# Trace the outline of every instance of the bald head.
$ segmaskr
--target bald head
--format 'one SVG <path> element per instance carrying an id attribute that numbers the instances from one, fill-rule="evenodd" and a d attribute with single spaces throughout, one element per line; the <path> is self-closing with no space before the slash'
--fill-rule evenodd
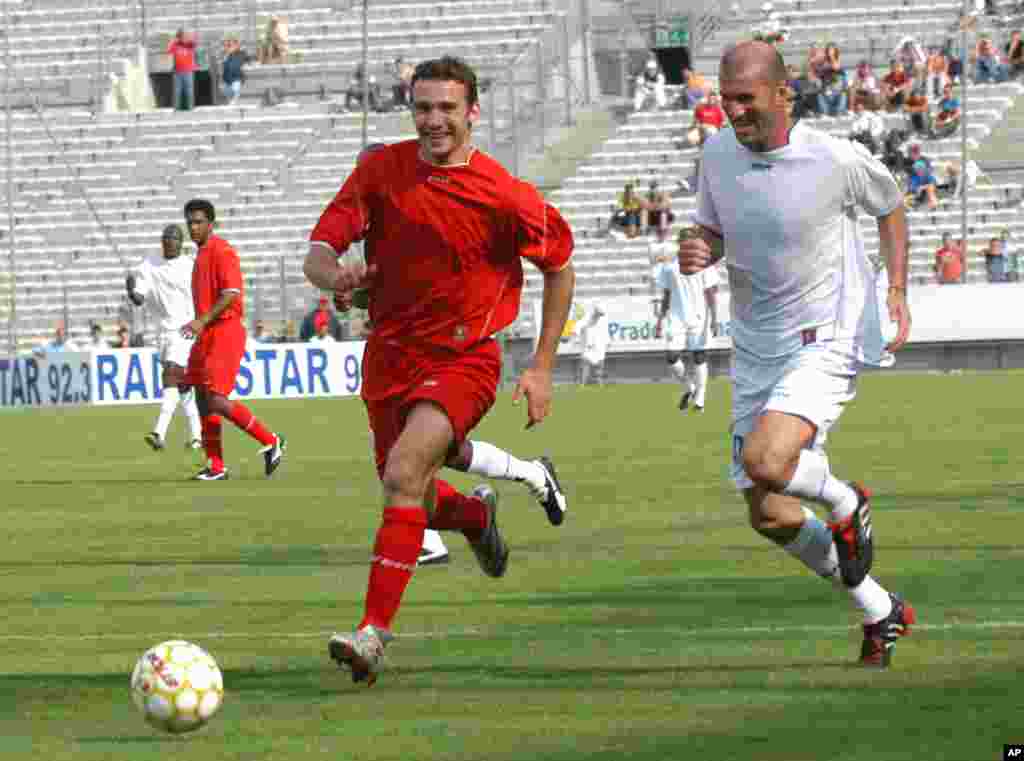
<path id="1" fill-rule="evenodd" d="M 759 40 L 743 41 L 728 48 L 723 55 L 720 64 L 720 78 L 731 80 L 753 80 L 777 84 L 787 81 L 787 70 L 782 56 L 773 45 Z"/>

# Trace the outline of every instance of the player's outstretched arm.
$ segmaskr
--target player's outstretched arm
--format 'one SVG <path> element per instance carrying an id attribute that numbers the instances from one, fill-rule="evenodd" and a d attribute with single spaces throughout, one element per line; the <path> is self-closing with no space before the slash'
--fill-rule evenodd
<path id="1" fill-rule="evenodd" d="M 890 284 L 887 296 L 887 306 L 890 319 L 897 324 L 897 334 L 886 347 L 889 352 L 896 352 L 905 345 L 909 336 L 911 325 L 911 317 L 907 301 L 908 261 L 909 254 L 905 208 L 901 203 L 888 215 L 877 219 L 881 252 L 885 259 Z"/>
<path id="2" fill-rule="evenodd" d="M 571 260 L 561 270 L 544 273 L 540 334 L 536 350 L 530 365 L 522 374 L 513 393 L 513 402 L 518 402 L 524 395 L 527 401 L 528 429 L 540 422 L 549 414 L 553 389 L 552 375 L 558 346 L 567 319 L 573 296 L 575 283 L 575 274 Z"/>

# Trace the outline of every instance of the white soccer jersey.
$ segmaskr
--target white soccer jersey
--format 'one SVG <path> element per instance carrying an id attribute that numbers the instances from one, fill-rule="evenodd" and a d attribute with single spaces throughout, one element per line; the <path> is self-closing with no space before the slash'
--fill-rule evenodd
<path id="1" fill-rule="evenodd" d="M 680 272 L 679 266 L 664 266 L 659 275 L 659 288 L 670 291 L 669 314 L 672 320 L 692 331 L 703 326 L 708 317 L 705 290 L 718 285 L 719 280 L 716 267 L 712 266 L 691 275 L 685 275 Z"/>
<path id="2" fill-rule="evenodd" d="M 163 331 L 176 331 L 195 318 L 191 284 L 195 259 L 192 255 L 183 253 L 176 258 L 168 260 L 160 252 L 146 256 L 138 270 L 135 292 L 147 299 L 157 313 Z"/>
<path id="3" fill-rule="evenodd" d="M 705 143 L 700 173 L 696 222 L 723 235 L 732 307 L 731 335 L 737 347 L 764 358 L 789 354 L 802 346 L 802 330 L 816 329 L 818 338 L 850 338 L 860 359 L 879 362 L 881 349 L 875 270 L 865 253 L 857 219 L 857 206 L 876 218 L 888 215 L 903 203 L 902 194 L 888 169 L 857 143 L 834 137 L 799 123 L 792 128 L 788 145 L 767 153 L 752 152 L 738 142 L 732 129 L 724 129 Z"/>

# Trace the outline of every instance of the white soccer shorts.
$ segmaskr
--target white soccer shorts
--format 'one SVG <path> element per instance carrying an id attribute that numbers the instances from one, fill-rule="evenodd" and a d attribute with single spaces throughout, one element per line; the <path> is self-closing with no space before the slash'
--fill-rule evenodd
<path id="1" fill-rule="evenodd" d="M 849 342 L 822 341 L 807 345 L 792 354 L 776 359 L 762 359 L 740 350 L 734 351 L 732 366 L 733 395 L 732 400 L 732 450 L 731 477 L 739 490 L 751 488 L 754 484 L 743 469 L 742 460 L 743 439 L 754 429 L 757 418 L 766 411 L 775 411 L 804 418 L 817 427 L 812 449 L 822 453 L 830 429 L 838 419 L 844 408 L 856 396 L 856 377 L 858 364 Z"/>
<path id="2" fill-rule="evenodd" d="M 193 340 L 184 338 L 178 331 L 163 331 L 158 338 L 158 349 L 161 363 L 178 365 L 187 368 L 189 356 L 193 345 Z"/>
<path id="3" fill-rule="evenodd" d="M 673 353 L 689 351 L 700 351 L 710 349 L 712 338 L 711 322 L 709 313 L 705 312 L 703 320 L 695 323 L 686 324 L 674 317 L 670 316 L 665 325 L 664 331 L 666 350 Z"/>

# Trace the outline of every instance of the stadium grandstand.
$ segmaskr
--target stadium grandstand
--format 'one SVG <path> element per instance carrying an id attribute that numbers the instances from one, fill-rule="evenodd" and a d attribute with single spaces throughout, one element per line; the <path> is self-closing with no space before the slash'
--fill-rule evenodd
<path id="1" fill-rule="evenodd" d="M 677 2 L 666 0 L 484 0 L 352 2 L 333 0 L 197 0 L 172 4 L 135 0 L 10 0 L 4 3 L 5 153 L 0 184 L 7 214 L 0 272 L 7 350 L 22 351 L 50 335 L 57 319 L 66 320 L 72 337 L 83 338 L 96 323 L 111 335 L 118 320 L 130 319 L 123 295 L 123 275 L 156 245 L 163 225 L 180 220 L 183 201 L 199 195 L 219 206 L 221 231 L 240 250 L 250 293 L 250 317 L 282 324 L 299 319 L 315 296 L 300 274 L 309 229 L 368 140 L 390 142 L 415 136 L 406 111 L 388 106 L 398 58 L 413 62 L 444 53 L 459 54 L 479 69 L 483 87 L 478 143 L 518 174 L 538 184 L 568 217 L 576 232 L 580 299 L 649 294 L 649 255 L 645 236 L 629 239 L 608 232 L 616 197 L 628 180 L 645 187 L 652 178 L 671 192 L 676 227 L 686 224 L 695 203 L 691 182 L 700 150 L 681 139 L 691 120 L 676 70 L 683 59 L 713 84 L 722 47 L 771 28 L 788 63 L 803 64 L 811 44 L 836 43 L 847 66 L 866 59 L 881 73 L 907 35 L 924 47 L 968 45 L 989 34 L 1001 49 L 1018 19 L 1016 6 L 1007 2 L 965 15 L 959 3 L 916 0 L 851 7 L 840 0 L 780 0 L 764 4 Z M 967 283 L 986 280 L 983 243 L 999 234 L 1024 247 L 1020 97 L 1024 88 L 1010 76 L 994 84 L 973 84 L 969 60 L 956 88 L 965 106 L 961 130 L 940 139 L 921 139 L 932 162 L 974 160 L 980 169 L 980 181 L 960 198 L 942 197 L 936 207 L 910 210 L 914 283 L 934 283 L 933 257 L 943 231 L 967 238 Z M 171 108 L 169 42 L 180 28 L 196 34 L 198 69 L 194 110 Z M 668 72 L 667 107 L 632 110 L 633 81 L 654 50 Z M 226 104 L 217 86 L 223 64 L 221 43 L 235 37 L 253 56 L 239 100 Z M 382 95 L 377 109 L 347 108 L 355 70 L 360 63 Z M 288 24 L 287 51 L 275 62 L 258 63 L 275 18 Z M 839 136 L 850 133 L 851 115 L 817 118 L 816 124 Z M 881 114 L 887 130 L 907 128 L 908 115 L 897 110 Z M 512 336 L 527 337 L 533 329 L 527 307 Z M 524 299 L 538 298 L 541 278 L 530 272 Z M 877 247 L 874 227 L 864 221 L 869 246 Z"/>

